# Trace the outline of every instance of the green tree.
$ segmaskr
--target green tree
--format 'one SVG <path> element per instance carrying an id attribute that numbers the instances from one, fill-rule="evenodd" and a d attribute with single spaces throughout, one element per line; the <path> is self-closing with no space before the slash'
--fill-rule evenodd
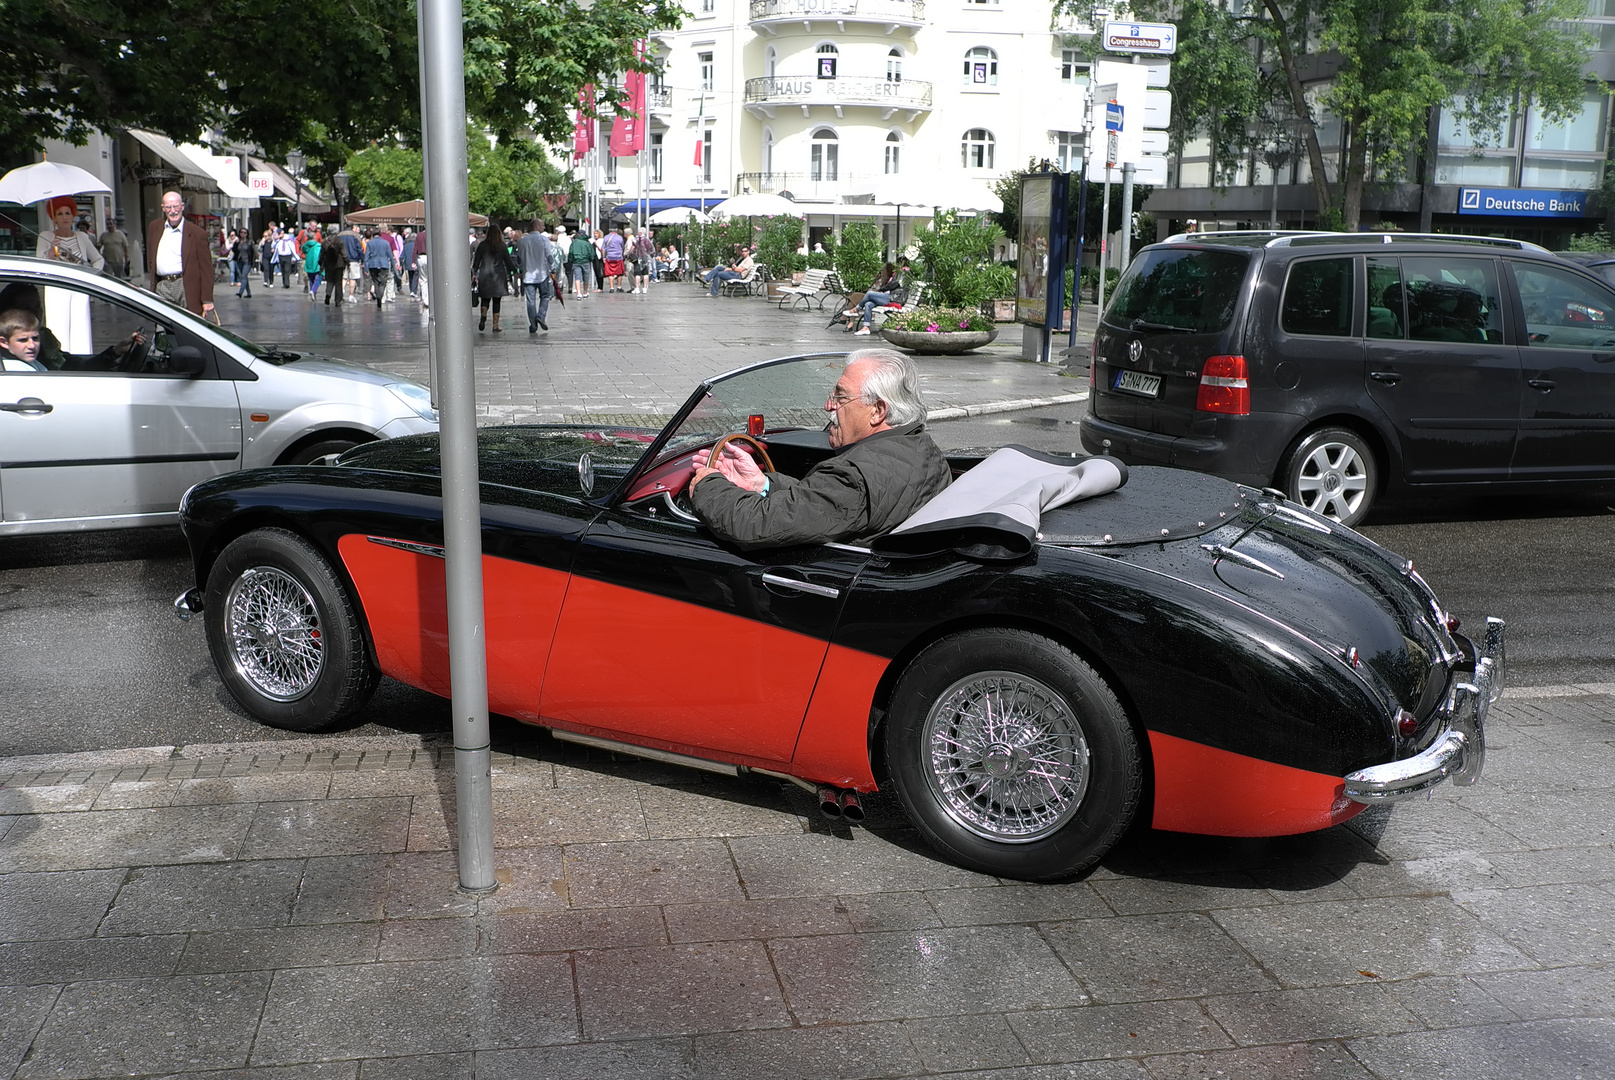
<path id="1" fill-rule="evenodd" d="M 943 211 L 930 226 L 917 228 L 914 233 L 914 241 L 919 251 L 917 274 L 928 283 L 927 301 L 949 307 L 971 307 L 994 296 L 995 283 L 988 269 L 992 264 L 995 246 L 1005 238 L 1003 230 L 983 216 L 964 217 L 953 211 Z"/>
<path id="2" fill-rule="evenodd" d="M 467 129 L 468 186 L 470 209 L 493 218 L 511 220 L 552 216 L 554 211 L 578 199 L 579 186 L 564 169 L 550 160 L 542 147 L 525 140 L 492 143 L 486 135 L 473 127 Z M 423 161 L 420 150 L 392 143 L 370 147 L 350 157 L 347 163 L 352 197 L 372 207 L 422 197 Z"/>
<path id="3" fill-rule="evenodd" d="M 329 177 L 353 149 L 400 134 L 415 139 L 420 129 L 416 5 L 375 0 L 303 0 L 296 6 L 248 0 L 0 0 L 0 24 L 6 27 L 7 47 L 0 51 L 0 139 L 11 148 L 36 148 L 45 137 L 83 143 L 92 131 L 145 126 L 184 140 L 214 128 L 275 155 L 301 147 Z M 594 83 L 599 103 L 621 99 L 609 85 L 618 71 L 654 66 L 633 56 L 633 43 L 657 29 L 678 27 L 684 15 L 678 0 L 464 0 L 467 112 L 509 142 L 522 134 L 558 142 L 569 132 L 579 87 Z"/>
<path id="4" fill-rule="evenodd" d="M 881 270 L 882 243 L 879 231 L 872 222 L 852 222 L 843 227 L 840 240 L 834 248 L 834 265 L 843 286 L 850 291 L 858 292 L 868 290 Z"/>
<path id="5" fill-rule="evenodd" d="M 1171 133 L 1175 148 L 1202 136 L 1210 140 L 1215 182 L 1228 183 L 1246 150 L 1268 138 L 1251 127 L 1288 121 L 1298 125 L 1308 159 L 1319 217 L 1354 230 L 1361 220 L 1362 198 L 1370 176 L 1394 179 L 1425 146 L 1430 110 L 1439 106 L 1479 138 L 1496 137 L 1514 111 L 1530 101 L 1551 121 L 1563 121 L 1581 110 L 1586 84 L 1582 69 L 1592 41 L 1574 22 L 1586 11 L 1585 0 L 1266 0 L 1248 4 L 1225 0 L 1135 0 L 1131 8 L 1138 17 L 1177 21 L 1181 48 L 1173 66 L 1174 105 Z M 1315 127 L 1323 110 L 1341 119 L 1344 143 L 1340 185 L 1332 189 Z M 1310 60 L 1337 66 L 1333 78 L 1308 86 L 1301 76 Z M 1090 16 L 1090 0 L 1056 0 L 1057 12 Z"/>

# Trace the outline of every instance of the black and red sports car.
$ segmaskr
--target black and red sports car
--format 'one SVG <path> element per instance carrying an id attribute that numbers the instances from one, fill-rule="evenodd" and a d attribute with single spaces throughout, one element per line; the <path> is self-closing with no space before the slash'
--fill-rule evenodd
<path id="1" fill-rule="evenodd" d="M 731 434 L 751 433 L 776 470 L 797 476 L 829 454 L 822 404 L 846 357 L 819 354 L 758 363 L 705 381 L 662 431 L 556 426 L 483 429 L 480 440 L 489 707 L 573 741 L 724 771 L 778 776 L 817 791 L 828 812 L 858 815 L 858 795 L 890 782 L 915 825 L 950 859 L 987 873 L 1039 881 L 1069 877 L 1097 861 L 1141 812 L 1158 829 L 1246 837 L 1329 828 L 1371 803 L 1420 792 L 1448 777 L 1471 784 L 1483 765 L 1485 715 L 1502 682 L 1503 624 L 1489 619 L 1478 644 L 1463 636 L 1410 564 L 1350 530 L 1267 493 L 1201 474 L 1138 467 L 1121 489 L 1047 512 L 1019 540 L 998 544 L 974 526 L 932 545 L 818 545 L 746 554 L 719 541 L 695 519 L 681 497 L 696 452 Z M 437 437 L 419 436 L 356 447 L 332 465 L 239 472 L 193 487 L 181 508 L 198 584 L 176 603 L 182 614 L 201 609 L 218 671 L 232 696 L 263 723 L 302 730 L 325 727 L 362 706 L 382 674 L 441 695 L 449 692 Z M 714 660 L 703 672 L 666 659 L 702 642 Z M 953 461 L 961 475 L 980 457 Z"/>

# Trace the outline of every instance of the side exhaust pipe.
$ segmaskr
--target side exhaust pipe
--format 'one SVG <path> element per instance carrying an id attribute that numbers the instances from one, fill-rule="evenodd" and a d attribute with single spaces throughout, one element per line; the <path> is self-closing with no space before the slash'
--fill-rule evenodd
<path id="1" fill-rule="evenodd" d="M 840 789 L 828 786 L 820 786 L 817 792 L 821 813 L 824 817 L 834 820 L 844 820 L 856 823 L 865 820 L 865 814 L 858 793 L 851 789 Z"/>
<path id="2" fill-rule="evenodd" d="M 841 817 L 850 822 L 861 822 L 866 818 L 858 793 L 851 789 L 845 789 L 839 792 L 839 798 Z"/>
<path id="3" fill-rule="evenodd" d="M 833 787 L 822 786 L 817 791 L 821 814 L 828 819 L 836 820 L 843 818 L 843 808 L 840 790 Z"/>

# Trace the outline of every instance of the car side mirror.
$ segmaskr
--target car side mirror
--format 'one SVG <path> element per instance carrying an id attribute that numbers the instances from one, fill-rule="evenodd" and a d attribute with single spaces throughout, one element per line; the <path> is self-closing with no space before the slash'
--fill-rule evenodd
<path id="1" fill-rule="evenodd" d="M 170 373 L 191 377 L 201 375 L 205 368 L 205 362 L 199 349 L 194 346 L 184 345 L 175 348 L 169 353 L 167 366 Z"/>
<path id="2" fill-rule="evenodd" d="M 595 483 L 595 473 L 591 457 L 588 453 L 583 453 L 580 457 L 578 463 L 578 476 L 580 489 L 586 497 L 592 495 Z"/>

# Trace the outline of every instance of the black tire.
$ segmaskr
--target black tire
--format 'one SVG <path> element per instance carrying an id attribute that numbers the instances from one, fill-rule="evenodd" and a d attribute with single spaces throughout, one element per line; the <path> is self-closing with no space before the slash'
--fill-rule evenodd
<path id="1" fill-rule="evenodd" d="M 379 676 L 369 658 L 358 615 L 339 578 L 321 554 L 304 539 L 286 530 L 267 527 L 239 537 L 225 548 L 211 569 L 206 586 L 204 616 L 209 646 L 220 677 L 232 697 L 254 718 L 267 725 L 295 731 L 313 731 L 329 726 L 362 708 L 375 689 Z"/>
<path id="2" fill-rule="evenodd" d="M 1349 526 L 1355 526 L 1367 516 L 1375 500 L 1380 479 L 1380 467 L 1374 453 L 1363 438 L 1347 428 L 1329 427 L 1306 433 L 1286 456 L 1280 476 L 1280 486 L 1288 498 L 1318 513 Z"/>
<path id="3" fill-rule="evenodd" d="M 1131 824 L 1142 797 L 1143 763 L 1138 737 L 1118 699 L 1098 673 L 1068 649 L 1037 634 L 1009 628 L 961 632 L 932 644 L 913 661 L 897 683 L 884 733 L 886 758 L 896 791 L 913 823 L 941 853 L 965 867 L 993 875 L 1033 881 L 1063 880 L 1082 873 L 1105 855 Z M 971 704 L 1008 692 L 993 705 L 996 731 L 991 734 L 972 724 Z"/>
<path id="4" fill-rule="evenodd" d="M 283 457 L 279 464 L 286 465 L 309 465 L 328 455 L 339 454 L 359 444 L 358 440 L 347 438 L 333 438 L 313 442 L 297 448 Z"/>

